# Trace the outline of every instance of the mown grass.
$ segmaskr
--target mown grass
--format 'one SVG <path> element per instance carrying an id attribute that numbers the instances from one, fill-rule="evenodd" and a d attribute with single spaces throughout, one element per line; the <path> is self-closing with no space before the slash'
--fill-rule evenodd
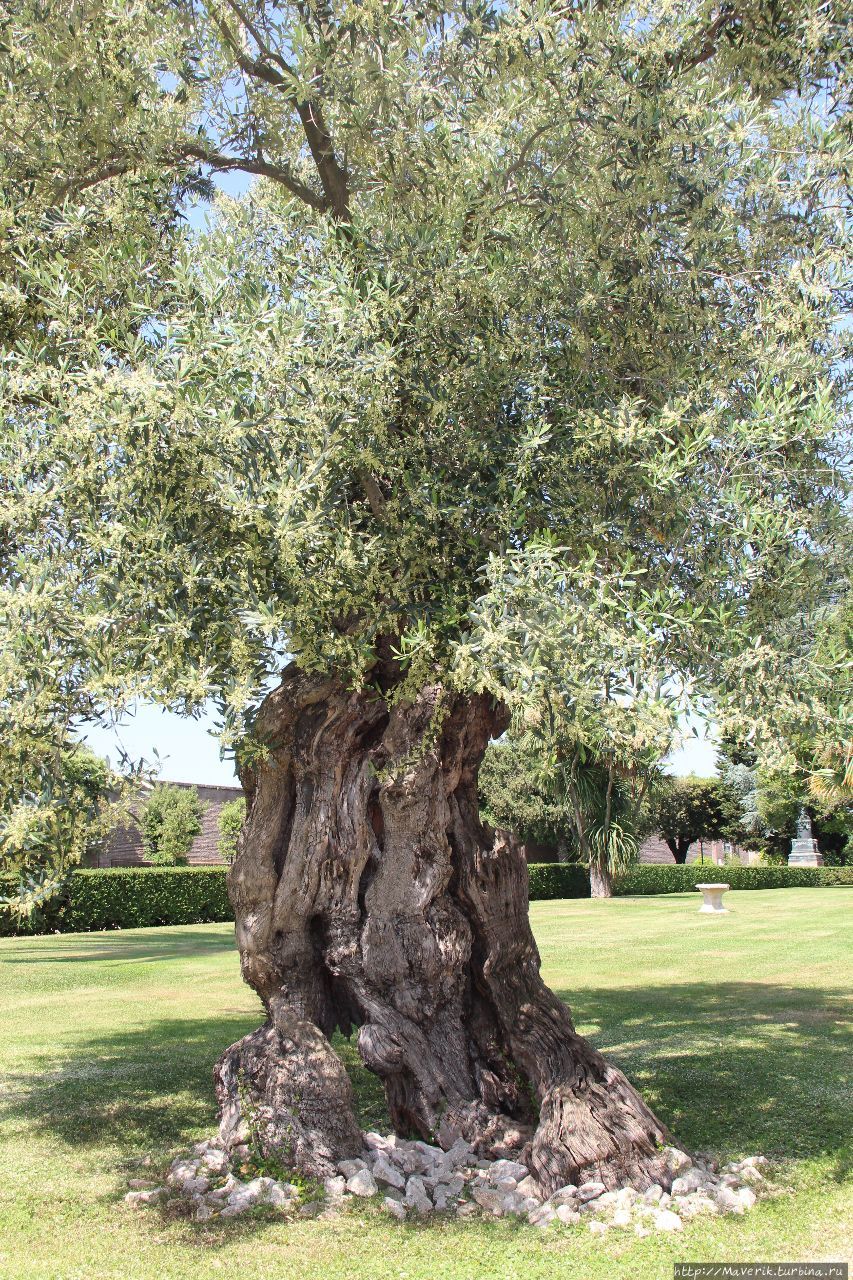
<path id="1" fill-rule="evenodd" d="M 602 1240 L 577 1227 L 539 1232 L 511 1221 L 395 1223 L 363 1204 L 338 1220 L 288 1222 L 265 1219 L 198 1224 L 127 1210 L 120 1200 L 133 1162 L 150 1153 L 164 1160 L 215 1125 L 210 1065 L 225 1046 L 259 1023 L 258 1002 L 241 982 L 230 925 L 215 925 L 0 941 L 0 1276 L 67 1280 L 234 1277 L 244 1279 L 481 1280 L 485 1278 L 599 1280 L 670 1277 L 674 1260 L 840 1260 L 851 1255 L 851 1030 L 849 993 L 853 889 L 732 892 L 729 917 L 699 917 L 694 896 L 534 903 L 531 911 L 546 978 L 572 1005 L 577 1024 L 639 1084 L 680 1143 L 728 1158 L 762 1151 L 778 1161 L 777 1177 L 792 1193 L 763 1203 L 745 1217 L 691 1223 L 681 1236 L 643 1239 L 614 1231 Z M 366 1123 L 383 1123 L 382 1093 L 345 1044 Z"/>

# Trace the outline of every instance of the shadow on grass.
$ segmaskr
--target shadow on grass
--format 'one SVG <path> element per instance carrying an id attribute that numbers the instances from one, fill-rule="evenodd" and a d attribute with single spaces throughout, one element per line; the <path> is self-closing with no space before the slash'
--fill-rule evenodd
<path id="1" fill-rule="evenodd" d="M 651 988 L 583 991 L 572 1000 L 576 1023 L 638 1086 L 678 1141 L 689 1148 L 711 1150 L 725 1158 L 756 1151 L 781 1158 L 836 1157 L 839 1179 L 849 1172 L 849 1115 L 846 1089 L 853 1045 L 844 1025 L 845 1001 L 839 993 L 762 984 L 711 982 Z M 140 1027 L 83 1041 L 35 1075 L 8 1078 L 1 1114 L 14 1127 L 53 1135 L 76 1148 L 112 1148 L 121 1161 L 149 1153 L 164 1155 L 214 1128 L 216 1120 L 211 1068 L 223 1049 L 259 1024 L 256 1012 L 197 1019 L 155 1019 Z M 351 1074 L 364 1127 L 384 1127 L 388 1124 L 380 1082 L 359 1064 L 353 1041 L 336 1041 Z"/>
<path id="2" fill-rule="evenodd" d="M 43 935 L 3 940 L 3 946 L 0 952 L 0 970 L 5 965 L 30 967 L 41 964 L 130 962 L 137 963 L 157 962 L 233 952 L 237 956 L 233 925 L 221 925 L 221 931 L 213 932 L 210 925 L 161 927 L 156 929 L 124 930 L 106 930 L 93 934 L 64 934 L 59 941 Z"/>
<path id="3" fill-rule="evenodd" d="M 678 1141 L 689 1149 L 710 1150 L 726 1159 L 757 1152 L 780 1158 L 837 1157 L 839 1178 L 849 1173 L 851 1130 L 849 1095 L 853 1042 L 850 1000 L 838 991 L 751 982 L 710 982 L 657 987 L 556 993 L 571 1003 L 575 1024 L 633 1080 Z"/>
<path id="4" fill-rule="evenodd" d="M 27 1121 L 29 1129 L 54 1135 L 74 1148 L 113 1148 L 126 1157 L 165 1152 L 192 1140 L 199 1131 L 214 1128 L 217 1119 L 212 1076 L 212 1065 L 227 1046 L 255 1028 L 262 1019 L 261 1011 L 199 1019 L 157 1019 L 140 1027 L 82 1041 L 48 1064 L 39 1074 L 6 1074 L 6 1093 L 0 1104 L 0 1119 Z"/>

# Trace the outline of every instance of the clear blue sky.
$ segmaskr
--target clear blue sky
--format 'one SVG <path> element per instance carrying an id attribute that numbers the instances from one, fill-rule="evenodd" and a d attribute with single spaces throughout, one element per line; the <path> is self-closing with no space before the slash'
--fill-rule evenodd
<path id="1" fill-rule="evenodd" d="M 151 764 L 155 763 L 154 750 L 159 753 L 161 765 L 159 776 L 164 780 L 204 784 L 237 785 L 234 767 L 230 759 L 222 760 L 212 717 L 205 716 L 198 720 L 190 720 L 151 704 L 138 704 L 135 713 L 113 731 L 90 726 L 79 732 L 93 750 L 117 763 L 122 749 L 133 759 L 145 758 Z M 678 775 L 694 773 L 705 777 L 714 773 L 715 746 L 711 739 L 686 737 L 683 745 L 668 758 L 669 771 Z M 700 733 L 707 730 L 700 723 L 697 727 Z"/>

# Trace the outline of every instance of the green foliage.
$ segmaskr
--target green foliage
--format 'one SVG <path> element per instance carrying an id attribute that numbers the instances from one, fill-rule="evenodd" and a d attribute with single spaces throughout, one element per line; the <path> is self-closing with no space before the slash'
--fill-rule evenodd
<path id="1" fill-rule="evenodd" d="M 233 800 L 227 802 L 221 807 L 218 818 L 219 839 L 217 845 L 218 851 L 226 862 L 230 865 L 236 855 L 237 841 L 244 822 L 246 811 L 246 802 L 244 797 L 238 797 Z"/>
<path id="2" fill-rule="evenodd" d="M 811 623 L 841 591 L 850 541 L 845 472 L 843 283 L 849 250 L 846 15 L 840 3 L 756 3 L 711 14 L 706 2 L 556 6 L 546 3 L 333 6 L 318 16 L 292 4 L 217 7 L 141 0 L 108 9 L 86 3 L 48 23 L 37 0 L 19 0 L 2 32 L 9 69 L 0 103 L 0 393 L 5 413 L 0 442 L 0 742 L 40 743 L 142 696 L 189 713 L 212 697 L 232 738 L 240 737 L 283 654 L 357 684 L 371 680 L 380 637 L 400 656 L 406 689 L 430 680 L 503 698 L 525 725 L 559 719 L 598 761 L 628 761 L 673 700 L 714 699 L 720 716 L 746 719 L 769 752 L 784 721 L 803 733 L 853 712 L 838 692 L 851 681 L 841 644 L 823 644 L 818 662 Z M 238 168 L 259 178 L 245 199 L 217 198 L 208 232 L 187 230 L 180 211 L 208 174 Z"/>
<path id="3" fill-rule="evenodd" d="M 479 773 L 478 783 L 482 815 L 492 825 L 511 831 L 520 841 L 555 845 L 568 855 L 574 853 L 572 835 L 573 823 L 569 799 L 565 789 L 554 784 L 553 772 L 548 773 L 542 744 L 529 737 L 521 739 L 505 737 L 487 748 Z"/>
<path id="4" fill-rule="evenodd" d="M 233 920 L 233 912 L 228 900 L 224 867 L 159 868 L 78 869 L 69 877 L 63 892 L 46 903 L 39 915 L 24 921 L 0 910 L 0 933 L 81 932 Z"/>
<path id="5" fill-rule="evenodd" d="M 174 866 L 184 862 L 195 838 L 201 831 L 201 819 L 205 808 L 195 788 L 164 784 L 159 784 L 154 787 L 142 806 L 139 817 L 145 855 L 152 863 L 164 866 Z"/>
<path id="6" fill-rule="evenodd" d="M 726 819 L 726 797 L 723 785 L 717 778 L 683 777 L 663 777 L 656 788 L 652 803 L 654 825 L 668 845 L 677 863 L 683 863 L 690 845 L 697 840 L 717 838 L 721 835 Z"/>
<path id="7" fill-rule="evenodd" d="M 694 889 L 697 883 L 728 883 L 733 890 L 821 887 L 844 885 L 853 885 L 853 868 L 817 868 L 781 866 L 749 867 L 727 865 L 723 867 L 708 863 L 685 866 L 668 866 L 646 865 L 630 868 L 616 879 L 613 892 L 618 896 L 627 896 L 682 892 Z"/>
<path id="8" fill-rule="evenodd" d="M 720 756 L 726 801 L 723 834 L 729 839 L 761 853 L 767 862 L 786 864 L 801 808 L 805 809 L 811 819 L 813 831 L 827 866 L 843 866 L 853 862 L 853 792 L 847 780 L 847 750 L 837 742 L 824 739 L 823 745 L 808 740 L 796 743 L 797 754 L 786 769 L 769 769 L 760 767 L 753 752 L 727 744 Z"/>
<path id="9" fill-rule="evenodd" d="M 586 868 L 578 865 L 551 863 L 529 864 L 529 901 L 590 897 L 589 873 Z"/>
<path id="10" fill-rule="evenodd" d="M 67 878 L 61 893 L 51 898 L 25 919 L 0 905 L 0 936 L 83 932 L 234 920 L 233 911 L 228 900 L 225 867 L 77 869 Z M 615 896 L 676 893 L 692 889 L 700 881 L 723 879 L 736 889 L 754 889 L 853 885 L 853 867 L 823 868 L 751 867 L 718 868 L 708 864 L 684 867 L 662 866 L 635 866 L 614 877 Z M 589 874 L 579 865 L 546 863 L 529 865 L 529 901 L 590 897 Z"/>
<path id="11" fill-rule="evenodd" d="M 23 919 L 41 919 L 46 903 L 63 889 L 71 870 L 104 840 L 123 809 L 124 782 L 104 761 L 80 743 L 68 741 L 45 754 L 43 742 L 34 751 L 28 739 L 13 738 L 0 779 L 0 873 L 6 873 L 7 891 L 0 895 L 0 905 Z"/>
<path id="12" fill-rule="evenodd" d="M 650 763 L 648 745 L 636 740 L 631 761 L 600 760 L 582 743 L 565 734 L 553 716 L 551 734 L 529 733 L 519 737 L 508 736 L 488 748 L 480 773 L 480 794 L 487 820 L 512 831 L 522 840 L 556 844 L 560 862 L 579 862 L 596 872 L 596 889 L 606 892 L 611 875 L 636 859 L 641 839 L 650 826 L 646 795 L 658 769 Z"/>

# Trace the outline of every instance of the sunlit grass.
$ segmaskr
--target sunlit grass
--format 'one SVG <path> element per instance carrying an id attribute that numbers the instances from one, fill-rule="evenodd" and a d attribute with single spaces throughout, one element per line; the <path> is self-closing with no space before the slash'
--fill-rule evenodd
<path id="1" fill-rule="evenodd" d="M 728 895 L 732 914 L 719 920 L 697 915 L 698 896 L 536 903 L 531 911 L 547 980 L 571 1003 L 577 1024 L 637 1082 L 681 1143 L 728 1158 L 760 1151 L 772 1156 L 792 1194 L 763 1204 L 745 1218 L 696 1222 L 679 1237 L 641 1240 L 615 1231 L 601 1241 L 578 1228 L 540 1232 L 508 1222 L 396 1224 L 364 1205 L 336 1221 L 189 1223 L 126 1210 L 120 1200 L 132 1163 L 149 1153 L 162 1160 L 216 1123 L 210 1068 L 220 1051 L 261 1020 L 256 998 L 242 983 L 228 925 L 0 941 L 0 1139 L 3 1155 L 0 1189 L 0 1276 L 73 1279 L 236 1276 L 241 1280 L 404 1277 L 409 1280 L 668 1278 L 675 1260 L 807 1260 L 849 1257 L 853 1202 L 850 1190 L 851 1074 L 850 974 L 853 889 L 750 892 Z M 359 1065 L 353 1043 L 339 1045 L 352 1074 L 365 1124 L 382 1125 L 385 1105 L 376 1080 Z"/>

